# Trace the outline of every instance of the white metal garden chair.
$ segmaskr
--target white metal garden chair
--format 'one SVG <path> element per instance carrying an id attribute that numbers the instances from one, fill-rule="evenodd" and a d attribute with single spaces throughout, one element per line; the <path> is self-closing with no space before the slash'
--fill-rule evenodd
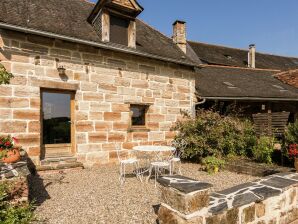
<path id="1" fill-rule="evenodd" d="M 124 155 L 125 151 L 121 150 L 119 144 L 115 144 L 115 146 L 119 163 L 120 165 L 120 176 L 119 178 L 121 185 L 125 182 L 126 178 L 125 179 L 126 173 L 126 166 L 130 165 L 131 166 L 135 169 L 135 173 L 137 178 L 142 182 L 142 178 L 139 167 L 139 163 L 138 159 L 132 157 L 127 155 L 128 154 Z"/>
<path id="2" fill-rule="evenodd" d="M 150 164 L 149 170 L 149 174 L 147 178 L 147 182 L 148 182 L 152 174 L 153 169 L 154 171 L 155 188 L 157 185 L 157 179 L 158 177 L 161 173 L 161 171 L 169 170 L 170 175 L 171 173 L 171 165 L 169 161 L 169 156 L 168 158 L 164 158 L 167 157 L 161 152 L 156 152 L 155 155 L 155 161 L 152 161 Z M 159 146 L 161 145 L 156 145 Z"/>
<path id="3" fill-rule="evenodd" d="M 176 150 L 173 153 L 172 158 L 169 159 L 171 167 L 170 172 L 172 173 L 170 173 L 172 176 L 175 170 L 175 164 L 179 165 L 178 166 L 178 171 L 180 175 L 182 174 L 181 169 L 182 164 L 181 160 L 181 156 L 187 144 L 187 142 L 186 141 L 182 139 L 180 142 L 174 140 L 172 143 L 172 146 L 175 147 Z"/>

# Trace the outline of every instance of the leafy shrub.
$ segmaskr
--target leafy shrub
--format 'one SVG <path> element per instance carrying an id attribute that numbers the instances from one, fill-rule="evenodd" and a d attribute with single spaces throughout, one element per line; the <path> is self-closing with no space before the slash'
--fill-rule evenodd
<path id="1" fill-rule="evenodd" d="M 0 85 L 3 84 L 9 84 L 10 79 L 13 78 L 13 75 L 7 71 L 3 65 L 1 63 L 0 65 Z"/>
<path id="2" fill-rule="evenodd" d="M 218 157 L 230 155 L 250 155 L 253 148 L 257 140 L 252 123 L 249 121 L 243 121 L 238 118 L 230 116 L 222 117 L 216 112 L 208 110 L 200 110 L 195 119 L 188 118 L 178 122 L 174 129 L 178 131 L 175 141 L 186 141 L 186 146 L 182 156 L 185 158 L 191 158 L 200 159 L 209 156 L 214 156 Z"/>
<path id="3" fill-rule="evenodd" d="M 263 136 L 259 138 L 258 143 L 258 144 L 253 147 L 252 154 L 256 161 L 264 163 L 272 163 L 272 155 L 274 151 L 274 143 L 275 139 L 272 137 L 267 137 Z"/>
<path id="4" fill-rule="evenodd" d="M 33 210 L 32 205 L 23 202 L 21 203 L 11 203 L 9 200 L 10 192 L 12 187 L 7 184 L 0 183 L 0 223 L 7 224 L 29 224 L 33 219 Z"/>
<path id="5" fill-rule="evenodd" d="M 211 174 L 217 172 L 218 169 L 223 168 L 224 164 L 225 166 L 225 161 L 221 159 L 219 159 L 213 156 L 209 156 L 207 157 L 202 160 L 202 164 L 206 166 L 206 169 L 209 174 Z"/>
<path id="6" fill-rule="evenodd" d="M 289 146 L 291 144 L 298 144 L 298 119 L 294 122 L 296 123 L 290 123 L 287 127 L 286 131 L 285 132 L 285 140 L 286 146 Z"/>

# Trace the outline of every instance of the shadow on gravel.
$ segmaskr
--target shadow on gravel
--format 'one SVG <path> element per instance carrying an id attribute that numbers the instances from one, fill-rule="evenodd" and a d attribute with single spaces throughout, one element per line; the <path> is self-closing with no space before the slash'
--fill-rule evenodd
<path id="1" fill-rule="evenodd" d="M 50 197 L 48 193 L 44 184 L 44 180 L 38 174 L 35 166 L 31 159 L 27 156 L 27 159 L 28 167 L 31 173 L 32 174 L 28 176 L 29 194 L 29 200 L 32 202 L 34 202 L 34 205 L 38 206 L 42 204 L 45 200 L 50 199 Z"/>
<path id="2" fill-rule="evenodd" d="M 28 179 L 29 185 L 29 195 L 30 201 L 34 201 L 34 204 L 37 206 L 41 205 L 42 203 L 48 199 L 50 199 L 50 197 L 46 189 L 46 186 L 44 185 L 44 181 L 42 177 L 37 174 L 33 175 L 30 175 Z"/>

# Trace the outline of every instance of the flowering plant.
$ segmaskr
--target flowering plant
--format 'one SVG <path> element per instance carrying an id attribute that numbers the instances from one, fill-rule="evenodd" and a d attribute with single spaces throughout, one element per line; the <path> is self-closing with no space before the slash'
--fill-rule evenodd
<path id="1" fill-rule="evenodd" d="M 19 141 L 16 138 L 12 137 L 9 135 L 7 136 L 0 136 L 0 160 L 5 157 L 6 157 L 8 152 L 16 149 L 20 149 L 14 145 Z"/>
<path id="2" fill-rule="evenodd" d="M 288 153 L 290 157 L 296 158 L 298 154 L 297 145 L 298 144 L 290 144 L 289 147 Z"/>

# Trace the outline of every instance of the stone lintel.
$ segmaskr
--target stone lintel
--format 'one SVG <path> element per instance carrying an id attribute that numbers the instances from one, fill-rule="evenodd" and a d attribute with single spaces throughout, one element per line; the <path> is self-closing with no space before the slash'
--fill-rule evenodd
<path id="1" fill-rule="evenodd" d="M 79 85 L 78 84 L 70 83 L 60 82 L 45 80 L 35 80 L 30 84 L 33 86 L 37 86 L 41 88 L 56 89 L 62 90 L 77 91 L 79 89 Z"/>

